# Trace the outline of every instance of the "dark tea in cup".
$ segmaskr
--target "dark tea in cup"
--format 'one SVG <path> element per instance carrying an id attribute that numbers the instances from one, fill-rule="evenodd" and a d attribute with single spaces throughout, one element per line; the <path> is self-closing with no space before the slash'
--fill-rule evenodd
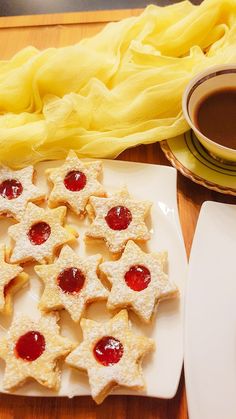
<path id="1" fill-rule="evenodd" d="M 197 75 L 187 86 L 183 95 L 182 102 L 183 113 L 188 123 L 201 143 L 212 156 L 222 160 L 225 160 L 234 164 L 236 163 L 236 65 L 224 65 L 211 67 L 205 71 Z"/>
<path id="2" fill-rule="evenodd" d="M 213 141 L 226 147 L 231 148 L 236 150 L 236 88 L 226 88 L 212 92 L 204 97 L 199 102 L 194 115 L 194 121 L 198 129 L 207 137 Z"/>

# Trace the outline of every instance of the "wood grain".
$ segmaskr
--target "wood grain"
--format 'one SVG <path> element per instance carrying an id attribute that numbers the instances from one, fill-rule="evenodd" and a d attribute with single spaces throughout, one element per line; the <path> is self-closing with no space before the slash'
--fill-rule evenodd
<path id="1" fill-rule="evenodd" d="M 64 24 L 62 25 L 79 24 L 100 23 L 104 23 L 112 21 L 118 21 L 124 18 L 139 15 L 142 9 L 129 9 L 125 10 L 105 10 L 93 11 L 81 12 L 65 13 L 61 13 L 38 15 L 17 16 L 7 17 L 0 17 L 0 28 L 21 27 L 27 27 L 53 25 Z"/>
<path id="2" fill-rule="evenodd" d="M 173 400 L 165 400 L 151 399 L 139 397 L 111 396 L 100 406 L 96 406 L 89 397 L 78 397 L 72 400 L 55 398 L 49 399 L 20 397 L 0 395 L 0 419 L 16 418 L 33 419 L 54 419 L 75 417 L 79 419 L 156 419 L 187 419 L 187 408 L 183 375 L 176 396 Z M 91 36 L 96 33 L 104 26 L 105 22 L 118 20 L 124 17 L 136 15 L 140 10 L 120 10 L 117 11 L 74 13 L 54 15 L 45 15 L 5 18 L 0 18 L 0 53 L 1 59 L 7 59 L 22 48 L 28 45 L 32 45 L 40 49 L 48 47 L 64 46 L 78 42 L 81 38 Z M 180 216 L 187 253 L 189 255 L 194 232 L 200 208 L 205 199 L 231 203 L 236 203 L 236 197 L 229 197 L 206 189 L 193 183 L 178 173 L 178 199 Z M 126 151 L 119 156 L 120 159 L 159 164 L 169 165 L 158 144 L 140 146 Z"/>

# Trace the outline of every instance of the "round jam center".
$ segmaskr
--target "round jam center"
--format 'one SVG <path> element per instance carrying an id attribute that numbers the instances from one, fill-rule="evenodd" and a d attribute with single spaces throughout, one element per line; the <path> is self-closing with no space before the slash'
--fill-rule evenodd
<path id="1" fill-rule="evenodd" d="M 105 218 L 106 221 L 109 227 L 114 230 L 126 230 L 132 220 L 132 215 L 129 209 L 125 207 L 121 206 L 117 206 L 112 208 L 108 211 L 108 212 Z"/>
<path id="2" fill-rule="evenodd" d="M 23 191 L 23 187 L 21 183 L 18 180 L 14 179 L 7 179 L 0 184 L 0 195 L 5 198 L 9 200 L 15 199 L 21 195 Z"/>
<path id="3" fill-rule="evenodd" d="M 118 340 L 111 336 L 105 336 L 97 342 L 93 350 L 95 359 L 103 365 L 106 366 L 110 366 L 119 362 L 123 355 L 124 349 L 122 343 Z"/>
<path id="4" fill-rule="evenodd" d="M 30 331 L 20 337 L 17 342 L 15 346 L 15 351 L 16 355 L 24 360 L 29 361 L 33 361 L 40 357 L 44 351 L 46 345 L 44 336 L 40 333 L 36 331 Z"/>
<path id="5" fill-rule="evenodd" d="M 68 293 L 78 293 L 83 287 L 85 281 L 85 277 L 83 273 L 77 268 L 76 267 L 72 267 L 64 270 L 60 273 L 57 279 L 59 287 L 65 292 Z"/>
<path id="6" fill-rule="evenodd" d="M 147 288 L 151 280 L 151 276 L 150 272 L 145 266 L 139 265 L 133 265 L 125 274 L 125 279 L 126 283 L 132 290 L 137 291 L 141 291 Z"/>
<path id="7" fill-rule="evenodd" d="M 29 237 L 31 243 L 35 245 L 40 245 L 47 241 L 51 233 L 51 229 L 49 225 L 47 223 L 43 222 L 38 222 L 31 227 L 28 233 L 28 237 Z"/>
<path id="8" fill-rule="evenodd" d="M 86 180 L 86 176 L 83 172 L 77 171 L 71 171 L 65 176 L 64 180 L 64 184 L 67 189 L 74 192 L 82 190 L 85 187 L 87 179 Z"/>

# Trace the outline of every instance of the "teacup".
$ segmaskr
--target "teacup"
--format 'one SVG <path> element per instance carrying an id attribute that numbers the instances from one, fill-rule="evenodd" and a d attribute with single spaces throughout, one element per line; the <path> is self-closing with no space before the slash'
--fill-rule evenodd
<path id="1" fill-rule="evenodd" d="M 222 141 L 218 139 L 217 141 L 205 135 L 199 127 L 196 121 L 196 114 L 201 105 L 206 98 L 215 97 L 220 97 L 219 92 L 233 91 L 236 99 L 236 65 L 223 65 L 213 66 L 200 73 L 189 82 L 184 92 L 182 100 L 182 105 L 183 113 L 188 123 L 201 143 L 210 154 L 217 159 L 224 160 L 229 162 L 236 163 L 236 143 L 234 147 L 224 146 L 224 139 L 222 136 Z M 227 113 L 223 106 L 223 100 L 222 102 L 222 115 L 227 116 Z M 216 119 L 211 123 L 213 124 L 218 120 Z M 234 107 L 236 110 L 236 100 Z M 235 122 L 236 120 L 236 111 L 235 113 Z"/>

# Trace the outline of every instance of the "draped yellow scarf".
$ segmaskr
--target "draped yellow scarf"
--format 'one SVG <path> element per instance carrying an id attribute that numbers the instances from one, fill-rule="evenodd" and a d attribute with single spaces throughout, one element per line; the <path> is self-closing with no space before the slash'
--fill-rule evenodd
<path id="1" fill-rule="evenodd" d="M 236 62 L 236 0 L 206 0 L 199 6 L 195 6 L 187 1 L 164 7 L 149 5 L 139 17 L 133 17 L 109 24 L 96 36 L 86 39 L 75 45 L 62 48 L 50 48 L 42 51 L 29 47 L 19 52 L 10 61 L 0 61 L 0 162 L 16 167 L 47 159 L 64 158 L 70 148 L 75 149 L 81 157 L 115 157 L 126 148 L 140 144 L 146 144 L 175 136 L 189 129 L 181 113 L 181 96 L 188 81 L 197 73 L 207 67 L 222 63 Z"/>

